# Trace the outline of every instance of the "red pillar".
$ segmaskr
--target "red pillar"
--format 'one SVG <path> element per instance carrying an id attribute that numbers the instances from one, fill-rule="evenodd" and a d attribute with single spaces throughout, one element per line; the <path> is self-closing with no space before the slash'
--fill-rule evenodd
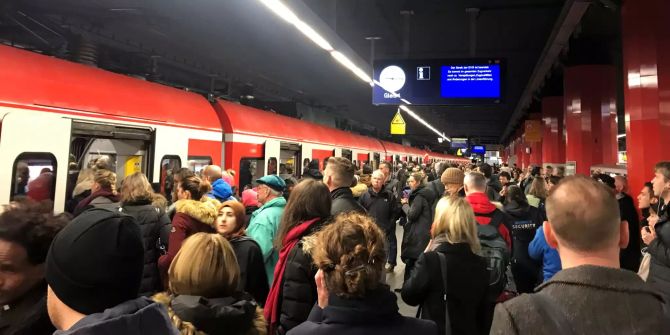
<path id="1" fill-rule="evenodd" d="M 565 146 L 564 125 L 563 98 L 561 95 L 556 97 L 546 97 L 542 99 L 542 119 L 543 123 L 542 146 L 542 159 L 543 163 L 554 164 L 565 164 Z"/>
<path id="2" fill-rule="evenodd" d="M 615 68 L 609 65 L 580 65 L 566 68 L 564 74 L 564 104 L 566 131 L 566 161 L 576 161 L 576 173 L 588 175 L 592 165 L 601 164 L 616 164 L 617 160 L 616 137 L 616 126 L 611 124 L 615 122 L 616 111 Z"/>
<path id="3" fill-rule="evenodd" d="M 527 147 L 529 147 L 531 151 L 529 157 L 529 164 L 534 165 L 541 166 L 543 163 L 542 156 L 543 148 L 542 146 L 543 140 L 541 137 L 540 141 L 535 141 L 533 142 L 527 141 Z M 528 115 L 530 120 L 541 122 L 541 113 L 532 113 Z"/>
<path id="4" fill-rule="evenodd" d="M 626 136 L 628 162 L 627 166 L 630 190 L 631 194 L 637 194 L 645 181 L 650 181 L 653 176 L 653 167 L 658 161 L 670 160 L 670 152 L 665 148 L 665 144 L 670 142 L 670 35 L 667 30 L 670 19 L 670 2 L 666 0 L 636 0 L 634 1 L 625 1 L 622 7 L 622 32 Z"/>

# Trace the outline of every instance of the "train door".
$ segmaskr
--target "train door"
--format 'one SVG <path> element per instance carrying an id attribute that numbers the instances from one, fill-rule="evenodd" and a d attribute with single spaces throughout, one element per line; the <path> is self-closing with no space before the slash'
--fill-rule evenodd
<path id="1" fill-rule="evenodd" d="M 343 157 L 351 161 L 352 161 L 353 155 L 352 156 L 352 151 L 348 149 L 342 149 L 342 157 Z"/>
<path id="2" fill-rule="evenodd" d="M 380 160 L 380 154 L 378 153 L 372 153 L 373 157 L 372 164 L 373 170 L 375 170 L 379 168 Z"/>
<path id="3" fill-rule="evenodd" d="M 301 145 L 295 143 L 287 142 L 280 142 L 279 169 L 279 175 L 282 179 L 286 179 L 292 177 L 297 179 L 301 174 L 301 167 L 302 169 L 301 160 Z"/>
<path id="4" fill-rule="evenodd" d="M 278 172 L 278 157 L 280 157 L 280 150 L 281 145 L 279 140 L 271 139 L 267 139 L 264 146 L 264 164 L 264 175 L 276 175 Z"/>
<path id="5" fill-rule="evenodd" d="M 144 173 L 152 181 L 153 145 L 155 131 L 149 127 L 140 127 L 115 124 L 73 120 L 72 125 L 70 143 L 70 159 L 67 188 L 75 191 L 78 182 L 77 177 L 83 170 L 91 168 L 101 168 L 108 169 L 116 173 L 118 187 L 125 177 L 138 172 Z M 66 199 L 72 198 L 73 194 L 66 194 Z"/>
<path id="6" fill-rule="evenodd" d="M 64 209 L 67 175 L 69 138 L 71 123 L 69 119 L 25 111 L 6 113 L 0 122 L 0 171 L 5 172 L 0 174 L 0 204 L 5 205 L 14 200 L 18 200 L 23 197 L 30 197 L 37 200 L 53 200 L 55 211 L 60 212 Z"/>

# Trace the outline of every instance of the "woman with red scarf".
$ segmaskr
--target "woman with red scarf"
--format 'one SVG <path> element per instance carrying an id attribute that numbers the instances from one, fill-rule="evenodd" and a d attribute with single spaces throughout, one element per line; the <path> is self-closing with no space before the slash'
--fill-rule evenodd
<path id="1" fill-rule="evenodd" d="M 218 215 L 216 221 L 216 228 L 217 232 L 227 239 L 230 243 L 236 256 L 240 270 L 239 290 L 247 292 L 252 295 L 259 305 L 263 306 L 267 297 L 269 290 L 262 253 L 259 245 L 251 238 L 247 236 L 244 228 L 245 220 L 245 209 L 244 205 L 237 201 L 232 200 L 225 202 L 218 206 Z"/>
<path id="2" fill-rule="evenodd" d="M 327 186 L 319 180 L 307 179 L 299 183 L 293 190 L 284 211 L 275 242 L 275 247 L 280 251 L 279 260 L 275 268 L 274 279 L 265 306 L 264 314 L 269 326 L 269 334 L 284 334 L 294 327 L 305 321 L 317 299 L 317 292 L 314 277 L 317 271 L 312 261 L 311 252 L 314 241 L 313 233 L 319 230 L 330 215 L 331 205 L 331 197 Z"/>

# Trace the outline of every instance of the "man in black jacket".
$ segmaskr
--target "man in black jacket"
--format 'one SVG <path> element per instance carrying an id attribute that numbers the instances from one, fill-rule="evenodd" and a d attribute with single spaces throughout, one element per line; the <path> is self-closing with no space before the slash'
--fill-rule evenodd
<path id="1" fill-rule="evenodd" d="M 369 190 L 360 197 L 359 202 L 368 212 L 371 217 L 373 217 L 376 223 L 384 232 L 386 236 L 388 248 L 386 271 L 392 273 L 397 263 L 396 261 L 397 255 L 397 241 L 396 237 L 394 216 L 397 208 L 394 195 L 389 191 L 383 188 L 384 175 L 381 170 L 377 170 L 372 173 L 371 183 L 373 185 L 367 189 Z"/>
<path id="2" fill-rule="evenodd" d="M 327 165 L 323 173 L 323 181 L 328 187 L 331 193 L 332 201 L 331 214 L 333 217 L 341 213 L 353 211 L 365 214 L 365 210 L 354 198 L 350 188 L 354 181 L 355 168 L 351 161 L 342 157 L 332 157 L 327 160 Z"/>

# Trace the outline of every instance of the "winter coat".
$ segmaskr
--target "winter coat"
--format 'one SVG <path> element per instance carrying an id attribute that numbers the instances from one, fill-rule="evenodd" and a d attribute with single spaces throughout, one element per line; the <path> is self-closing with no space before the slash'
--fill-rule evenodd
<path id="1" fill-rule="evenodd" d="M 647 246 L 647 251 L 651 256 L 649 272 L 647 282 L 653 286 L 654 288 L 665 296 L 667 301 L 670 302 L 670 223 L 666 211 L 662 211 L 658 222 L 654 227 L 657 237 Z"/>
<path id="2" fill-rule="evenodd" d="M 395 222 L 392 221 L 394 213 L 396 210 L 395 196 L 388 191 L 383 189 L 377 194 L 371 186 L 359 199 L 359 203 L 366 209 L 368 213 L 375 221 L 380 228 L 385 231 L 395 226 Z"/>
<path id="3" fill-rule="evenodd" d="M 489 224 L 494 211 L 498 210 L 496 206 L 490 202 L 487 196 L 483 193 L 472 193 L 465 197 L 472 207 L 478 224 L 483 225 Z M 512 220 L 510 216 L 503 213 L 503 222 L 498 226 L 498 230 L 510 249 L 511 250 L 512 243 L 510 231 L 512 227 Z"/>
<path id="4" fill-rule="evenodd" d="M 269 291 L 263 258 L 261 250 L 258 244 L 251 238 L 247 236 L 234 237 L 229 240 L 237 259 L 240 270 L 239 290 L 250 293 L 256 302 L 262 307 Z"/>
<path id="5" fill-rule="evenodd" d="M 171 296 L 165 293 L 157 294 L 152 298 L 166 308 L 174 325 L 181 331 L 187 327 L 184 323 L 189 322 L 195 330 L 211 335 L 265 335 L 267 331 L 265 322 L 260 308 L 253 300 L 251 296 L 243 292 L 238 292 L 229 297 L 209 298 L 200 296 L 184 295 Z"/>
<path id="6" fill-rule="evenodd" d="M 528 246 L 528 253 L 531 258 L 537 261 L 541 261 L 543 265 L 543 278 L 545 282 L 552 278 L 557 273 L 562 269 L 560 257 L 557 250 L 549 246 L 545 238 L 542 225 L 536 231 L 535 237 Z"/>
<path id="7" fill-rule="evenodd" d="M 120 209 L 120 211 L 133 216 L 140 227 L 145 251 L 144 256 L 144 264 L 143 275 L 140 290 L 140 295 L 149 296 L 162 290 L 162 286 L 157 264 L 159 256 L 159 252 L 157 248 L 157 244 L 160 234 L 161 227 L 170 223 L 170 221 L 166 213 L 153 206 L 150 199 L 133 203 L 123 203 Z"/>
<path id="8" fill-rule="evenodd" d="M 53 335 L 89 335 L 112 334 L 137 335 L 179 335 L 179 331 L 172 325 L 165 307 L 145 297 L 141 297 L 136 299 L 127 301 L 116 306 L 99 313 L 88 315 L 76 323 L 69 330 L 57 330 Z"/>
<path id="9" fill-rule="evenodd" d="M 323 226 L 323 222 L 317 222 L 305 232 L 304 236 L 289 253 L 282 281 L 282 287 L 277 305 L 280 312 L 278 330 L 278 334 L 283 334 L 305 321 L 309 315 L 312 308 L 317 301 L 317 291 L 314 278 L 318 269 L 314 266 L 311 255 L 315 240 L 313 233 L 319 230 Z"/>
<path id="10" fill-rule="evenodd" d="M 46 297 L 47 287 L 46 282 L 42 282 L 24 294 L 19 300 L 6 305 L 8 309 L 4 309 L 0 311 L 0 334 L 5 335 L 52 335 L 55 329 L 51 322 L 47 312 Z"/>
<path id="11" fill-rule="evenodd" d="M 218 201 L 205 197 L 202 202 L 190 199 L 180 200 L 175 203 L 176 212 L 172 221 L 172 228 L 170 233 L 167 254 L 160 256 L 158 263 L 159 271 L 163 279 L 167 278 L 167 273 L 172 261 L 180 249 L 183 242 L 186 238 L 198 232 L 215 233 L 214 225 L 218 213 L 216 209 Z"/>
<path id="12" fill-rule="evenodd" d="M 441 334 L 445 334 L 445 304 L 443 299 L 444 289 L 443 280 L 438 252 L 445 255 L 447 272 L 447 294 L 452 334 L 488 334 L 488 329 L 484 329 L 487 308 L 486 294 L 489 284 L 489 276 L 484 259 L 473 253 L 467 243 L 452 244 L 446 242 L 439 244 L 435 250 L 422 254 L 419 258 L 409 279 L 404 282 L 402 288 L 402 299 L 411 306 L 421 305 L 421 318 L 435 321 Z"/>
<path id="13" fill-rule="evenodd" d="M 382 286 L 374 290 L 369 291 L 363 299 L 345 299 L 333 294 L 329 296 L 328 305 L 323 309 L 315 304 L 306 321 L 288 332 L 289 335 L 310 335 L 314 334 L 325 335 L 400 335 L 410 334 L 437 335 L 437 327 L 434 322 L 401 316 L 398 311 L 397 299 L 387 286 Z"/>
<path id="14" fill-rule="evenodd" d="M 331 216 L 335 217 L 336 216 L 341 213 L 350 212 L 354 211 L 362 214 L 366 213 L 365 209 L 354 199 L 351 189 L 348 187 L 343 187 L 335 189 L 331 193 L 332 202 L 331 211 Z"/>
<path id="15" fill-rule="evenodd" d="M 538 209 L 527 204 L 518 204 L 515 200 L 504 205 L 504 210 L 512 219 L 512 259 L 511 266 L 519 292 L 532 292 L 532 290 L 539 281 L 540 268 L 540 264 L 531 258 L 528 251 L 529 245 L 535 236 L 537 228 L 542 225 L 542 221 L 540 213 Z"/>
<path id="16" fill-rule="evenodd" d="M 443 183 L 442 183 L 440 179 L 437 179 L 427 183 L 426 187 L 430 189 L 435 193 L 436 197 L 435 199 L 438 200 L 445 194 L 445 187 Z M 435 201 L 436 205 L 437 201 Z"/>
<path id="17" fill-rule="evenodd" d="M 418 259 L 425 249 L 430 239 L 430 230 L 433 220 L 433 210 L 432 205 L 436 196 L 433 191 L 423 186 L 420 186 L 412 191 L 409 198 L 409 203 L 402 206 L 407 218 L 407 223 L 403 226 L 404 230 L 401 247 L 401 259 Z"/>
<path id="18" fill-rule="evenodd" d="M 213 198 L 221 202 L 225 201 L 230 200 L 233 193 L 231 187 L 227 182 L 220 178 L 212 183 L 212 189 L 207 195 L 208 197 Z"/>
<path id="19" fill-rule="evenodd" d="M 637 274 L 626 270 L 587 265 L 561 270 L 552 279 L 536 288 L 535 292 L 554 302 L 555 309 L 562 310 L 562 317 L 572 329 L 572 334 L 670 334 L 667 324 L 663 326 L 662 308 L 663 298 L 643 281 Z M 490 334 L 518 335 L 529 334 L 561 334 L 555 327 L 556 323 L 548 320 L 539 304 L 527 293 L 496 306 L 493 322 Z"/>
<path id="20" fill-rule="evenodd" d="M 366 184 L 359 182 L 355 185 L 356 186 L 350 188 L 352 192 L 352 195 L 356 201 L 357 200 L 361 197 L 362 193 L 363 195 L 366 191 L 367 192 L 368 187 Z"/>
<path id="21" fill-rule="evenodd" d="M 74 210 L 73 214 L 75 217 L 88 209 L 95 207 L 99 207 L 114 210 L 120 205 L 118 196 L 114 194 L 110 191 L 104 190 L 100 190 L 91 194 L 79 202 Z"/>
<path id="22" fill-rule="evenodd" d="M 641 237 L 639 216 L 631 196 L 625 193 L 617 195 L 619 206 L 621 220 L 627 221 L 629 233 L 629 242 L 626 248 L 620 250 L 620 260 L 621 268 L 627 269 L 631 271 L 637 272 L 639 268 L 641 259 L 642 259 L 640 241 Z"/>
<path id="23" fill-rule="evenodd" d="M 271 285 L 274 273 L 274 269 L 278 259 L 278 252 L 274 249 L 273 244 L 286 203 L 285 197 L 277 197 L 267 202 L 257 210 L 252 213 L 250 223 L 246 233 L 258 243 L 262 252 L 268 284 Z"/>

